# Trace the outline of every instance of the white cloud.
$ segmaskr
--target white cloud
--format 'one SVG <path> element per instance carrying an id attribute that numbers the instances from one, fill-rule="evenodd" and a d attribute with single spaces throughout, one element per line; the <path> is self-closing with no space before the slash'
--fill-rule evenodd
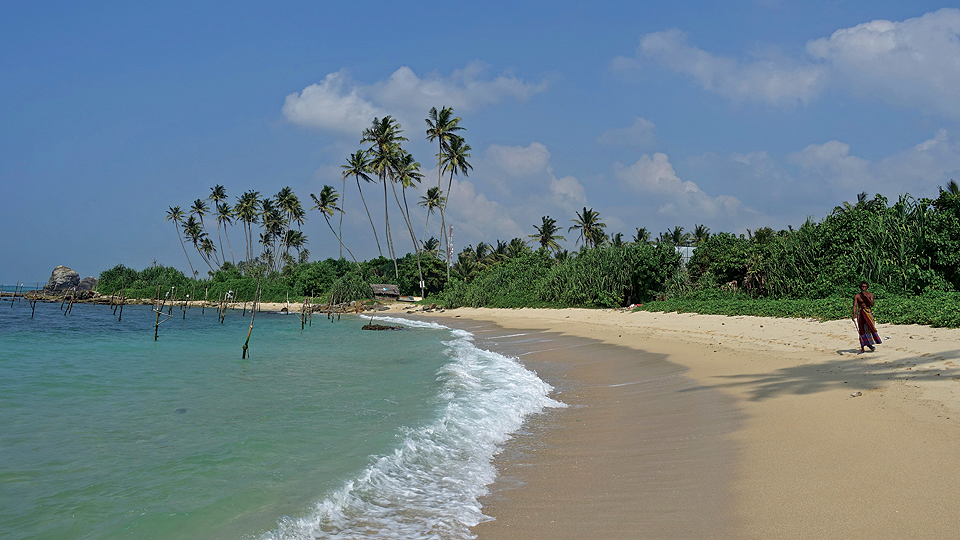
<path id="1" fill-rule="evenodd" d="M 895 105 L 905 105 L 918 108 L 927 113 L 940 113 L 956 118 L 960 114 L 960 9 L 947 8 L 900 22 L 878 20 L 835 31 L 830 37 L 813 40 L 807 44 L 807 52 L 813 57 L 827 62 L 836 78 L 856 93 L 877 96 Z"/>
<path id="2" fill-rule="evenodd" d="M 471 111 L 509 99 L 523 102 L 533 95 L 546 89 L 547 83 L 528 83 L 512 75 L 502 74 L 492 78 L 487 77 L 488 66 L 475 60 L 446 78 L 436 73 L 420 78 L 407 66 L 399 68 L 388 79 L 368 85 L 361 84 L 351 79 L 343 70 L 326 75 L 323 80 L 285 98 L 282 113 L 287 120 L 298 125 L 325 129 L 357 135 L 375 118 L 387 115 L 417 117 L 424 115 L 432 107 L 450 106 L 459 111 Z"/>
<path id="3" fill-rule="evenodd" d="M 711 219 L 737 222 L 741 221 L 741 214 L 753 212 L 743 207 L 740 201 L 735 197 L 727 195 L 711 196 L 702 191 L 697 184 L 691 181 L 683 181 L 676 173 L 666 154 L 656 153 L 651 156 L 643 154 L 637 162 L 630 166 L 615 163 L 615 175 L 624 185 L 643 196 L 651 198 L 661 214 L 693 220 L 704 220 Z"/>
<path id="4" fill-rule="evenodd" d="M 823 144 L 815 144 L 809 145 L 799 152 L 794 152 L 787 157 L 790 161 L 800 166 L 801 170 L 807 173 L 808 177 L 815 176 L 828 180 L 831 185 L 842 190 L 866 190 L 868 186 L 876 185 L 876 181 L 870 170 L 870 166 L 868 161 L 858 157 L 849 155 L 850 148 L 849 144 L 834 140 Z"/>
<path id="5" fill-rule="evenodd" d="M 327 75 L 322 82 L 305 87 L 300 93 L 292 93 L 286 97 L 281 111 L 288 121 L 304 126 L 315 127 L 354 134 L 358 134 L 369 125 L 374 117 L 383 117 L 387 113 L 362 97 L 360 87 L 342 70 Z"/>
<path id="6" fill-rule="evenodd" d="M 678 30 L 670 30 L 645 35 L 640 41 L 639 56 L 654 61 L 676 72 L 688 74 L 696 79 L 704 89 L 737 101 L 761 101 L 777 105 L 793 105 L 797 103 L 807 103 L 817 96 L 825 83 L 825 73 L 823 68 L 813 64 L 795 62 L 779 54 L 745 61 L 716 56 L 688 44 L 686 34 Z"/>
<path id="7" fill-rule="evenodd" d="M 808 182 L 814 182 L 829 193 L 848 198 L 859 192 L 880 193 L 890 197 L 905 193 L 911 193 L 917 196 L 936 196 L 936 186 L 942 185 L 952 178 L 960 178 L 960 142 L 950 137 L 946 130 L 939 130 L 933 138 L 875 162 L 850 154 L 850 146 L 837 140 L 818 145 L 810 145 L 802 150 L 788 156 L 788 160 L 800 166 L 803 179 Z"/>
<path id="8" fill-rule="evenodd" d="M 876 97 L 894 105 L 915 108 L 927 114 L 941 114 L 955 119 L 960 117 L 960 27 L 960 9 L 946 8 L 902 21 L 877 20 L 837 30 L 831 36 L 809 41 L 806 45 L 807 58 L 790 58 L 776 52 L 760 54 L 749 58 L 732 58 L 715 55 L 688 44 L 686 34 L 678 30 L 651 33 L 642 37 L 638 51 L 638 59 L 655 62 L 673 71 L 691 76 L 705 89 L 735 101 L 758 101 L 778 105 L 808 103 L 817 97 L 828 84 L 848 90 L 856 95 Z M 612 62 L 615 69 L 630 69 L 636 65 L 631 59 L 617 58 Z"/>
<path id="9" fill-rule="evenodd" d="M 597 139 L 598 144 L 613 146 L 646 147 L 652 145 L 656 140 L 654 123 L 641 117 L 635 117 L 633 123 L 628 127 L 611 129 L 601 134 Z"/>
<path id="10" fill-rule="evenodd" d="M 545 145 L 538 142 L 532 142 L 528 147 L 491 145 L 486 152 L 486 159 L 488 163 L 506 174 L 516 177 L 528 176 L 546 171 L 549 166 L 550 154 Z"/>

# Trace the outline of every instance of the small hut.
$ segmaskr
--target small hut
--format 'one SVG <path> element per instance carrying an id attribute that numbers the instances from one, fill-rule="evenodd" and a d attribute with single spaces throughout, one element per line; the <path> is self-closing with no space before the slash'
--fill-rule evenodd
<path id="1" fill-rule="evenodd" d="M 398 286 L 391 284 L 370 284 L 375 299 L 380 300 L 390 300 L 395 301 L 399 299 L 400 293 Z"/>

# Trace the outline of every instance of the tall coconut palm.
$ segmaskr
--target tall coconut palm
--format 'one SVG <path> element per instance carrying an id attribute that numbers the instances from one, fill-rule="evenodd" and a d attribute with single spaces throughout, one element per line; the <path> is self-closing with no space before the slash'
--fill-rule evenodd
<path id="1" fill-rule="evenodd" d="M 211 193 L 207 199 L 213 203 L 213 208 L 216 212 L 216 220 L 220 253 L 224 254 L 224 262 L 225 260 L 225 253 L 222 248 L 222 238 L 220 232 L 220 228 L 222 223 L 219 215 L 221 202 L 227 200 L 226 192 L 224 186 L 218 184 L 211 188 Z"/>
<path id="2" fill-rule="evenodd" d="M 449 237 L 446 233 L 445 216 L 445 210 L 451 196 L 452 180 L 454 175 L 463 174 L 464 178 L 468 176 L 468 170 L 474 169 L 468 161 L 470 154 L 471 147 L 460 136 L 451 138 L 441 158 L 441 162 L 444 172 L 449 172 L 448 190 L 446 192 L 446 198 L 441 208 L 442 229 L 444 229 L 444 236 L 447 240 L 447 252 L 450 253 Z M 448 280 L 449 278 L 449 262 L 448 260 Z"/>
<path id="3" fill-rule="evenodd" d="M 188 264 L 191 269 L 191 276 L 195 276 L 196 272 L 193 267 L 183 241 L 180 229 L 185 214 L 179 206 L 169 207 L 165 220 L 166 221 L 173 221 L 183 250 L 188 261 Z"/>
<path id="4" fill-rule="evenodd" d="M 371 127 L 364 130 L 361 143 L 370 143 L 371 169 L 377 173 L 384 188 L 386 239 L 389 253 L 393 261 L 395 269 L 395 277 L 399 278 L 399 272 L 392 240 L 389 221 L 387 185 L 389 176 L 392 183 L 393 166 L 400 151 L 400 143 L 408 140 L 401 136 L 402 131 L 399 122 L 389 115 L 381 119 L 374 118 Z"/>
<path id="5" fill-rule="evenodd" d="M 411 153 L 401 152 L 394 166 L 396 182 L 400 182 L 403 201 L 401 212 L 403 215 L 414 246 L 417 259 L 418 273 L 421 286 L 421 297 L 424 293 L 424 282 L 422 273 L 419 242 L 415 235 L 409 210 L 407 199 L 405 194 L 408 187 L 415 187 L 421 180 L 424 176 L 419 171 L 420 167 L 420 163 L 415 161 Z M 394 194 L 396 198 L 396 191 L 394 187 Z"/>
<path id="6" fill-rule="evenodd" d="M 382 250 L 380 246 L 375 226 L 363 196 L 360 180 L 362 179 L 366 182 L 374 182 L 368 173 L 372 172 L 369 155 L 366 151 L 362 149 L 350 155 L 345 165 L 340 165 L 343 170 L 342 175 L 344 181 L 347 176 L 355 176 L 360 195 L 371 225 L 380 256 L 382 256 Z M 341 214 L 341 225 L 342 223 L 342 212 Z"/>
<path id="7" fill-rule="evenodd" d="M 437 187 L 430 187 L 427 191 L 425 196 L 421 196 L 418 205 L 427 209 L 427 219 L 426 217 L 424 232 L 421 241 L 422 243 L 428 229 L 429 219 L 433 212 L 442 206 L 446 198 L 442 196 L 442 191 Z"/>
<path id="8" fill-rule="evenodd" d="M 542 216 L 542 226 L 534 226 L 538 233 L 527 236 L 536 241 L 541 247 L 550 249 L 555 252 L 559 251 L 561 247 L 557 240 L 566 240 L 564 236 L 555 234 L 561 229 L 556 226 L 556 220 L 548 216 Z"/>
<path id="9" fill-rule="evenodd" d="M 362 274 L 362 270 L 357 260 L 343 242 L 341 237 L 337 233 L 330 222 L 330 217 L 337 213 L 342 213 L 343 211 L 338 205 L 338 194 L 332 186 L 325 185 L 321 191 L 319 198 L 311 192 L 310 196 L 315 204 L 311 209 L 315 209 L 319 211 L 323 217 L 342 248 L 346 249 Z"/>
<path id="10" fill-rule="evenodd" d="M 647 228 L 643 227 L 637 227 L 636 230 L 636 234 L 634 235 L 633 242 L 637 244 L 651 244 L 651 233 Z"/>
<path id="11" fill-rule="evenodd" d="M 592 209 L 584 207 L 582 212 L 576 212 L 576 219 L 572 219 L 574 225 L 568 228 L 568 232 L 579 229 L 580 233 L 577 242 L 582 239 L 586 247 L 597 247 L 604 239 L 603 229 L 607 226 L 600 221 L 600 214 Z"/>
<path id="12" fill-rule="evenodd" d="M 301 220 L 304 213 L 302 206 L 298 198 L 289 186 L 281 189 L 276 196 L 276 200 L 281 216 L 281 231 L 279 235 L 279 245 L 276 250 L 279 256 L 281 249 L 285 255 L 289 255 L 289 247 L 285 242 L 288 232 L 291 228 L 293 223 L 299 217 Z M 286 259 L 278 256 L 278 263 L 276 270 L 279 271 L 281 263 Z"/>
<path id="13" fill-rule="evenodd" d="M 201 257 L 213 273 L 214 269 L 208 257 L 209 252 L 204 249 L 204 244 L 209 241 L 206 234 L 203 229 L 201 223 L 196 220 L 193 215 L 189 215 L 184 225 L 184 233 L 197 250 Z"/>
<path id="14" fill-rule="evenodd" d="M 955 180 L 951 179 L 943 188 L 940 188 L 940 191 L 944 191 L 951 195 L 960 195 L 960 186 Z"/>
<path id="15" fill-rule="evenodd" d="M 253 225 L 257 223 L 260 214 L 259 209 L 259 192 L 250 190 L 239 197 L 234 209 L 234 213 L 243 225 L 244 229 L 246 245 L 246 260 L 250 261 L 253 257 Z"/>
<path id="16" fill-rule="evenodd" d="M 209 212 L 209 208 L 206 202 L 201 199 L 196 199 L 190 209 L 190 214 L 198 217 L 200 226 L 204 234 L 206 234 L 205 221 L 204 223 L 203 217 Z M 219 269 L 220 263 L 216 257 L 216 251 L 212 252 L 213 258 L 213 262 L 216 263 Z M 212 253 L 209 251 L 204 252 L 209 256 Z"/>
<path id="17" fill-rule="evenodd" d="M 529 246 L 525 243 L 523 239 L 519 238 L 513 238 L 510 242 L 507 248 L 507 254 L 510 259 L 518 257 L 524 253 L 530 251 Z"/>
<path id="18" fill-rule="evenodd" d="M 223 232 L 228 241 L 228 245 L 231 255 L 231 263 L 236 264 L 235 258 L 227 229 L 227 225 L 232 225 L 235 216 L 231 206 L 225 203 L 217 203 L 216 210 L 216 218 L 218 225 L 218 232 L 221 225 L 223 228 Z"/>
<path id="19" fill-rule="evenodd" d="M 706 225 L 697 224 L 690 239 L 692 241 L 693 245 L 698 246 L 710 238 L 710 228 L 705 226 Z"/>
<path id="20" fill-rule="evenodd" d="M 438 189 L 441 188 L 442 168 L 442 158 L 446 147 L 453 138 L 458 138 L 459 136 L 456 132 L 465 129 L 458 124 L 463 120 L 459 117 L 454 117 L 452 108 L 443 106 L 439 112 L 434 106 L 428 111 L 426 137 L 429 142 L 438 141 L 438 151 L 437 155 L 438 163 Z"/>

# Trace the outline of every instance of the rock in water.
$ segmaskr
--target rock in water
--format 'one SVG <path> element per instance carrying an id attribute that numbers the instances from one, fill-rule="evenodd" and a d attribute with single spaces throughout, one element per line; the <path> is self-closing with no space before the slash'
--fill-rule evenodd
<path id="1" fill-rule="evenodd" d="M 79 290 L 87 291 L 91 291 L 95 289 L 98 283 L 98 279 L 94 277 L 87 277 L 80 280 L 78 287 Z"/>
<path id="2" fill-rule="evenodd" d="M 401 330 L 404 328 L 401 326 L 394 326 L 375 324 L 366 324 L 360 328 L 364 330 L 385 331 L 383 330 Z"/>
<path id="3" fill-rule="evenodd" d="M 50 291 L 63 291 L 80 285 L 80 278 L 78 273 L 66 266 L 60 265 L 55 268 L 52 273 L 48 283 L 44 288 Z"/>

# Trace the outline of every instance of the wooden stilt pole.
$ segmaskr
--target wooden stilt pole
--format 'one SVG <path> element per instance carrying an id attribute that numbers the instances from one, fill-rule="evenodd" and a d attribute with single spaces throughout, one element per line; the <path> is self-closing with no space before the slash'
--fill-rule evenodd
<path id="1" fill-rule="evenodd" d="M 125 292 L 121 289 L 121 294 L 119 311 L 118 322 L 122 321 L 122 314 L 123 306 L 125 303 L 126 298 L 125 296 Z"/>
<path id="2" fill-rule="evenodd" d="M 258 278 L 258 283 L 253 302 L 253 307 L 251 311 L 251 320 L 246 340 L 242 348 L 242 359 L 246 359 L 248 350 L 248 346 L 249 342 L 252 332 L 257 305 L 259 300 L 260 288 L 260 278 Z"/>

